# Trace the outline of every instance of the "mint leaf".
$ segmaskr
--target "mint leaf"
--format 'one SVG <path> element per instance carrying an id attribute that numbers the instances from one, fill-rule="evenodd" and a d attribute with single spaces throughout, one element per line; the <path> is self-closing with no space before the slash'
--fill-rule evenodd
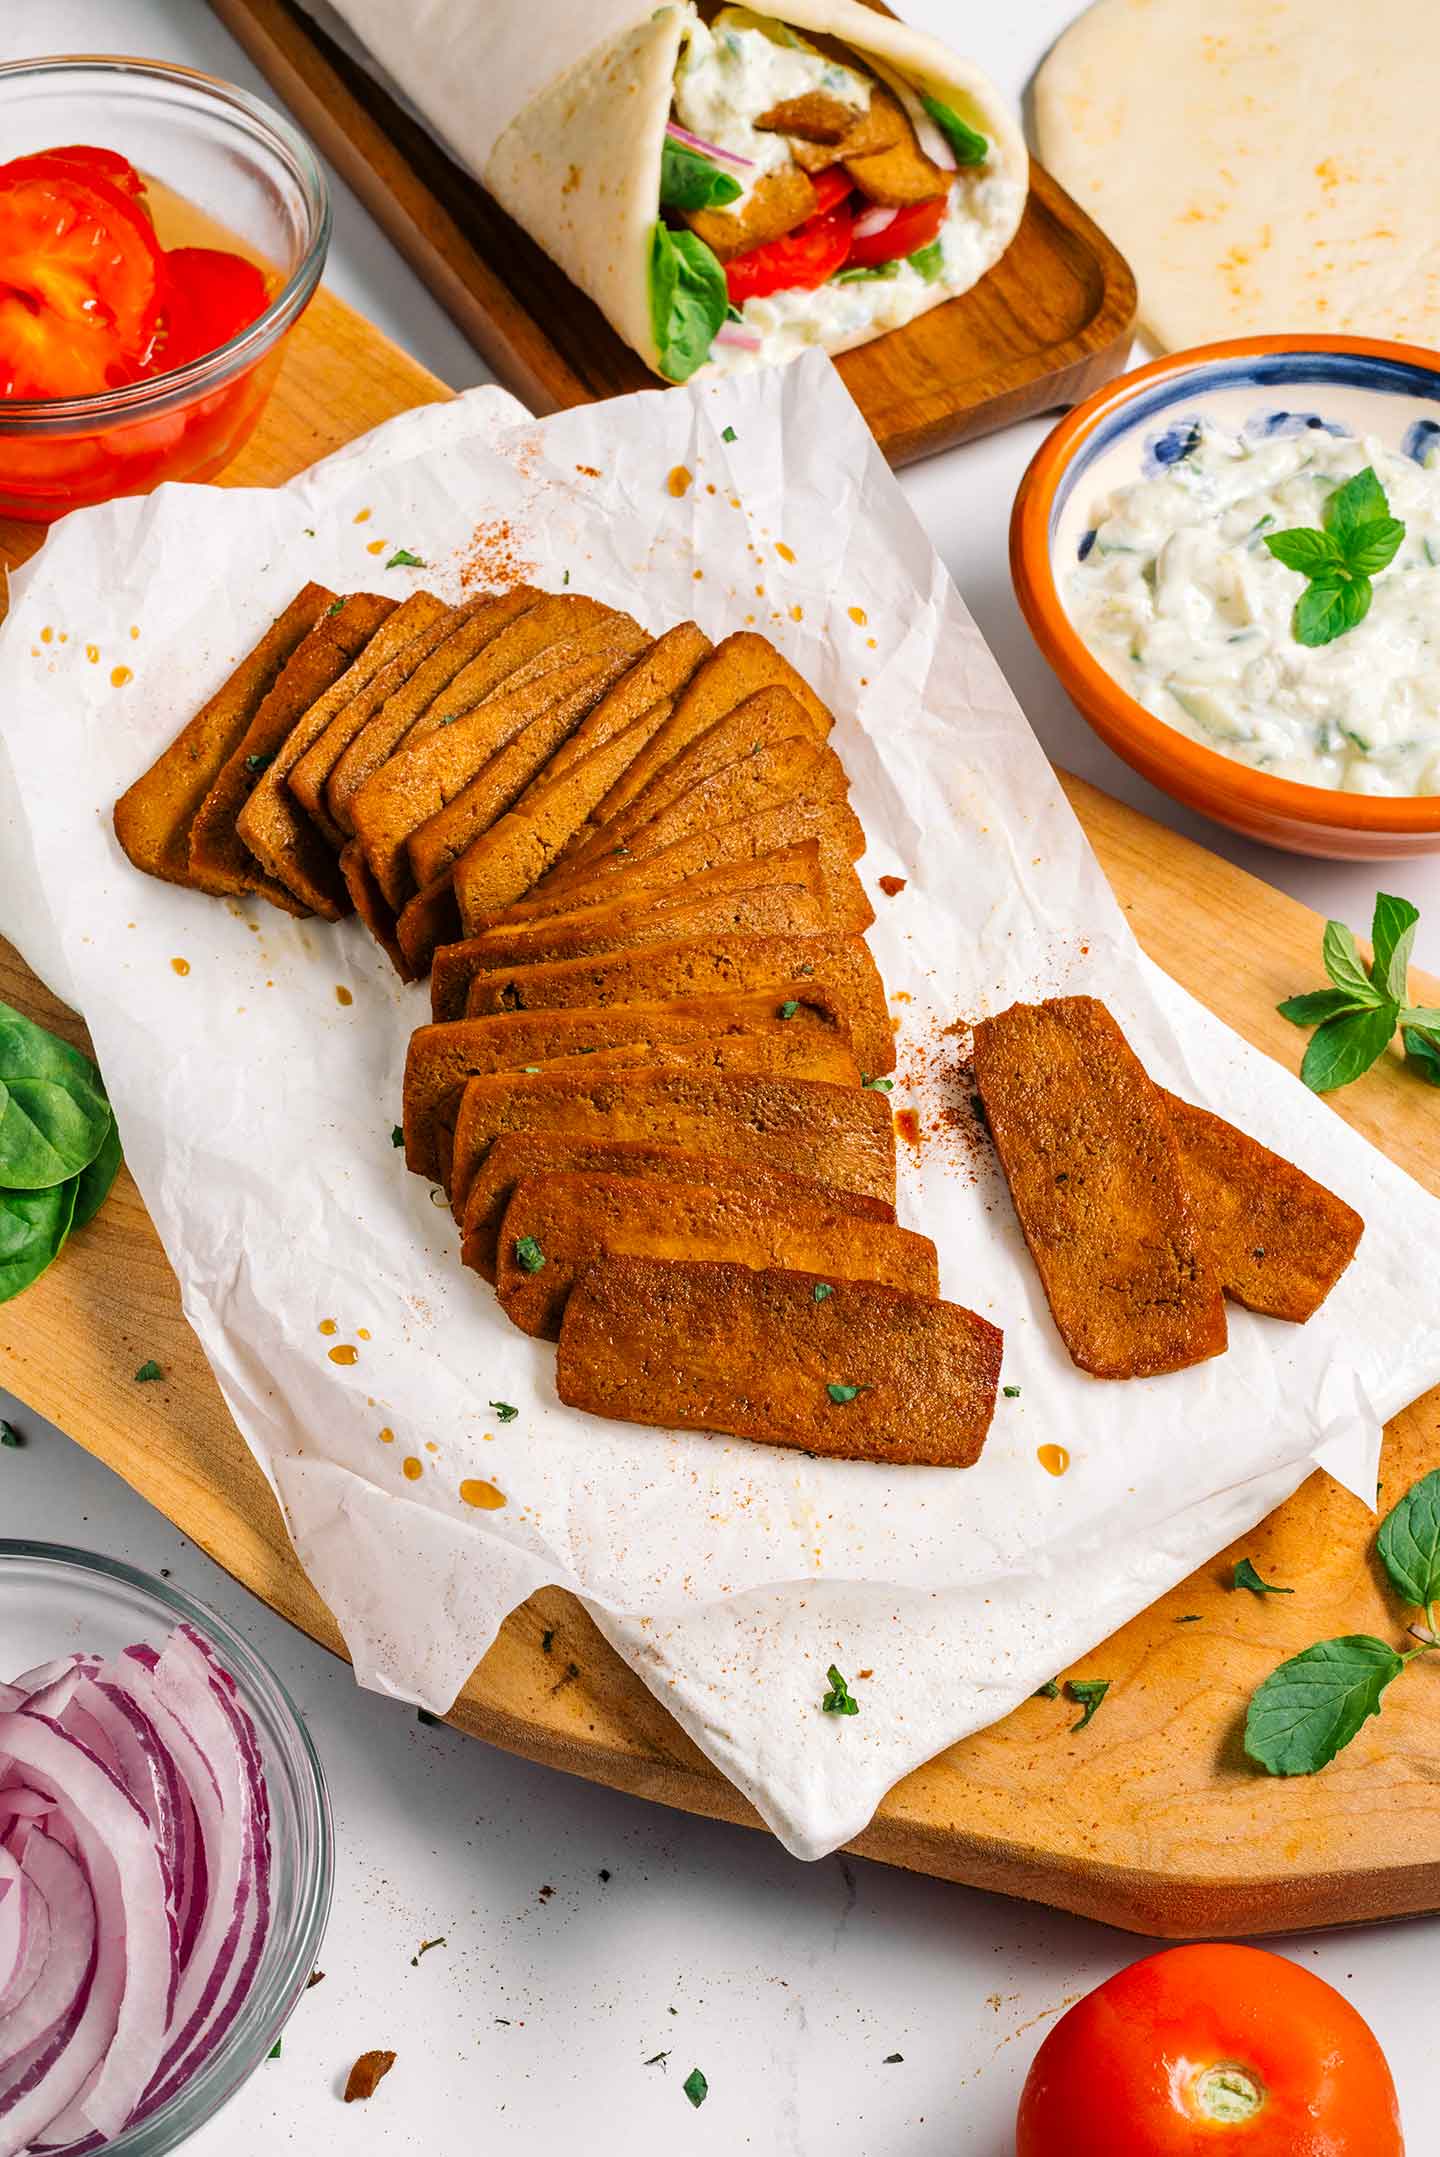
<path id="1" fill-rule="evenodd" d="M 1322 941 L 1322 960 L 1330 980 L 1361 1006 L 1377 1006 L 1382 1000 L 1382 991 L 1372 982 L 1361 958 L 1355 937 L 1345 923 L 1330 919 L 1326 924 Z"/>
<path id="2" fill-rule="evenodd" d="M 1296 641 L 1310 648 L 1323 646 L 1359 623 L 1368 611 L 1373 594 L 1368 576 L 1352 576 L 1347 571 L 1337 573 L 1349 581 L 1332 581 L 1328 578 L 1310 584 L 1297 603 L 1293 618 L 1293 631 Z"/>
<path id="3" fill-rule="evenodd" d="M 1377 1536 L 1377 1550 L 1392 1584 L 1407 1605 L 1428 1609 L 1440 1596 L 1440 1471 L 1433 1471 L 1415 1484 L 1384 1520 Z"/>
<path id="4" fill-rule="evenodd" d="M 1328 533 L 1309 527 L 1295 527 L 1264 535 L 1264 545 L 1283 565 L 1310 579 L 1344 568 L 1346 558 L 1337 540 Z"/>
<path id="5" fill-rule="evenodd" d="M 1066 1681 L 1064 1689 L 1066 1695 L 1084 1710 L 1079 1722 L 1072 1727 L 1072 1735 L 1083 1731 L 1093 1719 L 1111 1687 L 1112 1681 L 1096 1679 L 1072 1679 Z"/>
<path id="6" fill-rule="evenodd" d="M 1323 1024 L 1327 1020 L 1373 1006 L 1373 998 L 1363 1004 L 1349 992 L 1340 988 L 1310 992 L 1286 999 L 1276 1007 L 1279 1014 L 1297 1026 L 1308 1028 Z"/>
<path id="7" fill-rule="evenodd" d="M 1380 992 L 1402 1004 L 1406 1002 L 1409 964 L 1419 917 L 1418 909 L 1406 899 L 1377 892 L 1372 920 L 1371 937 L 1374 955 L 1371 971 L 1372 982 Z"/>
<path id="8" fill-rule="evenodd" d="M 922 93 L 921 102 L 926 112 L 944 134 L 961 166 L 983 164 L 989 156 L 989 144 L 986 137 L 968 125 L 953 108 L 938 98 Z"/>
<path id="9" fill-rule="evenodd" d="M 1335 1018 L 1320 1026 L 1309 1042 L 1299 1073 L 1305 1084 L 1319 1094 L 1350 1083 L 1370 1068 L 1384 1052 L 1395 1030 L 1398 1008 L 1388 1001 L 1377 1008 Z"/>
<path id="10" fill-rule="evenodd" d="M 1368 467 L 1335 489 L 1327 499 L 1323 511 L 1324 528 L 1348 549 L 1348 540 L 1358 528 L 1388 517 L 1390 505 L 1373 467 Z"/>
<path id="11" fill-rule="evenodd" d="M 1231 1587 L 1236 1590 L 1246 1589 L 1260 1597 L 1274 1594 L 1289 1595 L 1294 1593 L 1293 1589 L 1279 1587 L 1265 1582 L 1248 1557 L 1244 1557 L 1235 1565 Z"/>
<path id="12" fill-rule="evenodd" d="M 667 136 L 663 144 L 659 199 L 662 206 L 692 212 L 723 207 L 737 200 L 742 192 L 739 181 L 703 155 Z"/>
<path id="13" fill-rule="evenodd" d="M 1383 516 L 1366 523 L 1357 530 L 1346 547 L 1346 558 L 1349 567 L 1359 575 L 1374 576 L 1389 566 L 1405 537 L 1407 528 L 1404 522 L 1393 517 Z"/>
<path id="14" fill-rule="evenodd" d="M 1402 1026 L 1415 1027 L 1432 1033 L 1440 1028 L 1440 1008 L 1432 1007 L 1414 1007 L 1402 1004 L 1399 1015 Z"/>
<path id="15" fill-rule="evenodd" d="M 1440 1041 L 1426 1031 L 1409 1026 L 1402 1028 L 1402 1039 L 1408 1063 L 1412 1063 L 1420 1076 L 1433 1085 L 1440 1086 Z"/>
<path id="16" fill-rule="evenodd" d="M 1405 1659 L 1385 1642 L 1369 1636 L 1348 1636 L 1319 1643 L 1278 1667 L 1255 1692 L 1247 1712 L 1244 1747 L 1249 1757 L 1271 1774 L 1285 1776 L 1313 1774 L 1328 1764 L 1358 1733 L 1368 1719 L 1380 1712 L 1384 1691 L 1405 1668 Z"/>

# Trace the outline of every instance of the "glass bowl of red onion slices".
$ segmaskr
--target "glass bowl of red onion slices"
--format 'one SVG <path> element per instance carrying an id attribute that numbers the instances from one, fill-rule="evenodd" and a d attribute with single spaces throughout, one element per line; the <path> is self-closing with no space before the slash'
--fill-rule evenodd
<path id="1" fill-rule="evenodd" d="M 297 1708 L 251 1648 L 210 1611 L 180 1590 L 111 1560 L 63 1547 L 0 1539 L 0 2157 L 164 2157 L 211 2117 L 268 2054 L 311 1974 L 330 1908 L 333 1834 L 323 1772 Z"/>

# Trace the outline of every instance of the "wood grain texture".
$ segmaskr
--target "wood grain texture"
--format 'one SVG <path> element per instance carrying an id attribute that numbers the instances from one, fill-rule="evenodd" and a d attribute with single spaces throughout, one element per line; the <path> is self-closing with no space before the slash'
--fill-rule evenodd
<path id="1" fill-rule="evenodd" d="M 211 5 L 293 112 L 508 387 L 537 412 L 656 386 L 656 380 L 591 302 L 402 107 L 289 0 L 211 0 Z M 969 293 L 837 360 L 837 367 L 890 461 L 898 466 L 1034 414 L 1078 401 L 1123 368 L 1137 311 L 1133 275 L 1113 245 L 1042 167 L 1034 165 L 1029 203 L 1018 235 L 1002 261 Z"/>
<path id="2" fill-rule="evenodd" d="M 1052 1904 L 1137 1931 L 1176 1937 L 1274 1932 L 1440 1908 L 1440 1680 L 1422 1667 L 1334 1767 L 1311 1781 L 1274 1782 L 1250 1771 L 1239 1748 L 1244 1703 L 1257 1681 L 1290 1652 L 1327 1633 L 1398 1630 L 1370 1553 L 1374 1524 L 1361 1506 L 1318 1475 L 1244 1543 L 1266 1577 L 1306 1577 L 1303 1595 L 1263 1600 L 1229 1591 L 1226 1554 L 1083 1660 L 1082 1672 L 1114 1681 L 1101 1716 L 1081 1735 L 1071 1706 L 1039 1699 L 916 1771 L 891 1793 L 855 1849 L 883 1861 Z M 180 1308 L 177 1285 L 127 1174 L 100 1215 L 35 1287 L 0 1311 L 0 1383 L 74 1435 L 270 1606 L 338 1653 L 338 1631 L 293 1558 L 270 1490 L 240 1439 Z M 547 1590 L 511 1616 L 452 1711 L 456 1726 L 526 1757 L 683 1809 L 755 1825 L 755 1817 L 602 1639 L 574 1600 Z M 1293 1069 L 1301 1039 L 1273 1010 L 1278 998 L 1316 979 L 1320 922 L 1309 910 L 1075 780 L 1068 791 L 1142 943 L 1155 959 L 1255 1044 Z M 229 476 L 234 483 L 275 483 L 395 411 L 448 394 L 337 303 L 322 295 L 296 333 L 263 426 Z M 1431 1189 L 1440 1193 L 1440 1123 L 1434 1096 L 1392 1059 L 1333 1107 Z M 1440 1463 L 1440 1392 L 1389 1426 L 1383 1475 L 1392 1492 Z M 85 1033 L 0 942 L 0 996 L 81 1044 Z M 37 536 L 14 526 L 0 534 L 13 562 Z M 164 1382 L 136 1387 L 132 1373 L 148 1358 L 161 1363 Z M 0 1514 L 0 1533 L 23 1520 L 23 1494 Z"/>

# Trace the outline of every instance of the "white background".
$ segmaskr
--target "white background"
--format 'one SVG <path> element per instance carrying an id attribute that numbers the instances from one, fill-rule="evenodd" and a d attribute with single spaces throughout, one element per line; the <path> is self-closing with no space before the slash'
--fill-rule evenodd
<path id="1" fill-rule="evenodd" d="M 672 2150 L 791 2157 L 1011 2157 L 1015 2100 L 1033 2050 L 1060 2007 L 1144 1949 L 1127 1935 L 840 1857 L 804 1869 L 759 1836 L 667 1813 L 505 1757 L 355 1689 L 348 1672 L 249 1598 L 107 1472 L 0 1392 L 0 1408 L 26 1435 L 25 1449 L 0 1453 L 0 1533 L 74 1542 L 172 1575 L 221 1610 L 277 1668 L 307 1716 L 331 1778 L 340 1857 L 334 1920 L 320 1961 L 327 1977 L 297 2008 L 281 2053 L 190 2146 L 196 2157 L 312 2157 L 335 2137 L 356 2157 L 450 2157 L 523 2148 L 529 2157 L 643 2157 Z M 1005 533 L 1015 485 L 1049 424 L 1041 420 L 912 469 L 902 480 L 1046 747 L 1056 759 L 1363 931 L 1377 879 L 1375 868 L 1304 862 L 1230 839 L 1153 792 L 1095 742 L 1033 648 L 1009 588 Z M 1288 1951 L 1344 1989 L 1376 2028 L 1392 2060 L 1417 2156 L 1440 2089 L 1426 2006 L 1440 1927 L 1421 1921 L 1288 1943 Z M 201 0 L 7 0 L 0 7 L 0 61 L 44 51 L 125 51 L 195 64 L 270 94 Z M 485 379 L 479 359 L 348 193 L 338 184 L 329 284 L 454 387 Z M 951 36 L 1017 97 L 1076 0 L 1011 0 L 1009 7 L 958 7 L 953 0 L 906 0 L 910 19 Z M 1383 867 L 1378 880 L 1422 906 L 1421 959 L 1440 967 L 1440 866 Z M 371 2105 L 340 2111 L 337 2096 L 352 2058 L 371 2045 L 395 2048 L 399 2063 Z M 707 2073 L 711 2096 L 697 2114 L 679 2087 L 693 2065 Z M 447 1940 L 411 1967 L 421 1939 Z"/>

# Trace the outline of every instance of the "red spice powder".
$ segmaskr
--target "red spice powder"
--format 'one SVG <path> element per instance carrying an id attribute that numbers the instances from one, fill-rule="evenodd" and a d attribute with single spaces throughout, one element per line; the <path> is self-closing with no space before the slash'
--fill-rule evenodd
<path id="1" fill-rule="evenodd" d="M 461 588 L 467 596 L 506 589 L 533 576 L 536 565 L 520 532 L 507 519 L 482 520 L 475 526 L 470 542 L 459 561 Z"/>

